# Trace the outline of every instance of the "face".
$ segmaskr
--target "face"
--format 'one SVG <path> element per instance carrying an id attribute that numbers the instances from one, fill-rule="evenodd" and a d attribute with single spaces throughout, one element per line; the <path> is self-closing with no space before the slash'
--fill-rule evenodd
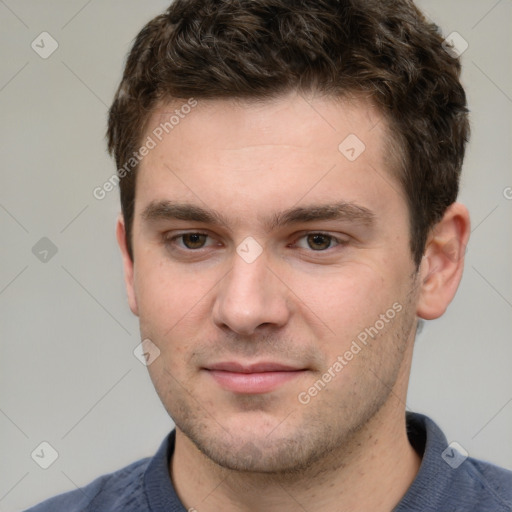
<path id="1" fill-rule="evenodd" d="M 348 446 L 353 435 L 383 408 L 408 362 L 404 353 L 415 335 L 417 294 L 415 270 L 409 246 L 409 215 L 404 198 L 390 168 L 385 122 L 374 107 L 364 101 L 309 98 L 293 94 L 260 104 L 219 100 L 202 101 L 159 142 L 141 162 L 137 182 L 133 230 L 134 263 L 125 258 L 130 307 L 140 318 L 142 339 L 149 339 L 161 352 L 148 368 L 161 400 L 182 434 L 213 461 L 230 469 L 283 472 L 301 469 L 336 447 Z M 152 119 L 146 137 L 165 119 L 164 112 L 174 111 L 175 106 L 162 108 Z"/>

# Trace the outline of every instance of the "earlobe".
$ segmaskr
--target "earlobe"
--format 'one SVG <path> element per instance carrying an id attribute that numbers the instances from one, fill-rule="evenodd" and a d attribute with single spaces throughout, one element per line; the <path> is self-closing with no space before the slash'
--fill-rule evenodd
<path id="1" fill-rule="evenodd" d="M 128 300 L 131 311 L 138 316 L 138 309 L 135 290 L 134 279 L 134 263 L 128 251 L 125 225 L 123 216 L 120 214 L 117 221 L 116 228 L 116 235 L 118 244 L 122 254 L 124 273 L 124 277 Z"/>
<path id="2" fill-rule="evenodd" d="M 464 258 L 470 232 L 470 225 L 469 214 L 465 206 L 459 203 L 454 203 L 448 208 L 443 217 L 432 230 L 428 238 L 423 258 L 420 267 L 420 290 L 417 311 L 419 317 L 428 320 L 438 318 L 444 313 L 455 294 L 463 274 Z"/>

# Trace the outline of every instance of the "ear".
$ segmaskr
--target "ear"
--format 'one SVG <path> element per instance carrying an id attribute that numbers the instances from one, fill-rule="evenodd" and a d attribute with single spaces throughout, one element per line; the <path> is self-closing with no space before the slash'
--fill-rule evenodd
<path id="1" fill-rule="evenodd" d="M 459 203 L 453 203 L 447 210 L 443 217 L 433 229 L 429 235 L 420 268 L 420 290 L 417 308 L 417 316 L 427 320 L 438 318 L 444 313 L 455 294 L 462 277 L 465 252 L 470 233 L 470 223 L 469 214 L 465 206 Z"/>
<path id="2" fill-rule="evenodd" d="M 120 214 L 117 221 L 116 232 L 117 241 L 121 251 L 123 260 L 124 274 L 125 284 L 130 308 L 133 313 L 138 316 L 138 309 L 134 284 L 134 263 L 128 252 L 125 225 L 123 216 Z"/>

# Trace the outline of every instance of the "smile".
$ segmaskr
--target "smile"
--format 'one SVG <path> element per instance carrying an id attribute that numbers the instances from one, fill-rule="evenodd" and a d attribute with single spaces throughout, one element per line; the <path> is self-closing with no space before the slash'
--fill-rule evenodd
<path id="1" fill-rule="evenodd" d="M 244 365 L 237 363 L 220 363 L 212 365 L 205 369 L 217 383 L 223 388 L 234 393 L 249 394 L 259 394 L 271 392 L 287 382 L 296 378 L 303 374 L 307 370 L 274 363 L 260 363 L 252 365 Z"/>

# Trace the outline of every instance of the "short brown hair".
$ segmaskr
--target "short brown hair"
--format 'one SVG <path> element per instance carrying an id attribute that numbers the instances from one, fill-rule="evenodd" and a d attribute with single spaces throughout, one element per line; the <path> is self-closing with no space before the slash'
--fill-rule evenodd
<path id="1" fill-rule="evenodd" d="M 154 18 L 139 33 L 128 56 L 123 76 L 110 110 L 107 135 L 109 151 L 120 170 L 139 147 L 152 111 L 164 102 L 193 97 L 199 99 L 215 98 L 266 99 L 291 91 L 313 91 L 338 97 L 354 92 L 361 92 L 370 97 L 386 117 L 394 136 L 398 138 L 402 164 L 398 175 L 407 199 L 410 215 L 410 245 L 414 261 L 419 266 L 429 231 L 442 217 L 447 207 L 457 199 L 459 178 L 469 129 L 465 92 L 459 81 L 461 63 L 442 48 L 443 40 L 436 25 L 429 23 L 411 0 L 175 0 L 165 13 Z M 123 172 L 120 181 L 121 204 L 126 226 L 128 249 L 133 258 L 131 239 L 135 194 L 136 166 L 132 172 Z"/>

